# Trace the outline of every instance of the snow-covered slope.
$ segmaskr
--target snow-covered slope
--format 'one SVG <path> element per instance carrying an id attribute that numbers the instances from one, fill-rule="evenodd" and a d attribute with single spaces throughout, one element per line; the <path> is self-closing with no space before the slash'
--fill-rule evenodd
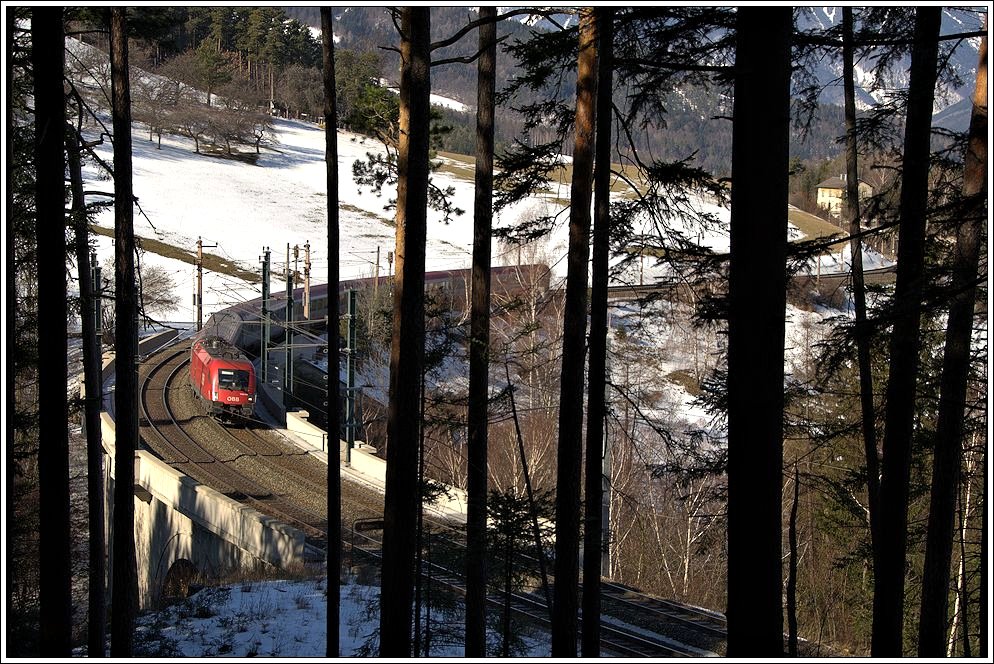
<path id="1" fill-rule="evenodd" d="M 979 50 L 979 38 L 970 38 L 957 45 L 950 56 L 947 65 L 947 72 L 953 72 L 960 77 L 961 83 L 950 87 L 948 94 L 937 96 L 935 105 L 936 121 L 946 127 L 964 130 L 969 121 L 954 113 L 942 113 L 947 109 L 969 99 L 973 89 Z M 858 104 L 865 108 L 887 101 L 895 89 L 907 88 L 909 57 L 903 57 L 895 66 L 886 80 L 876 82 L 870 72 L 876 63 L 873 59 L 867 58 L 855 63 Z M 945 7 L 942 16 L 941 34 L 946 35 L 981 30 L 980 14 L 968 7 Z M 827 86 L 822 94 L 822 101 L 839 105 L 843 104 L 842 85 L 831 85 L 841 74 L 841 54 L 831 58 L 825 58 L 816 65 L 816 78 Z M 827 6 L 815 7 L 805 7 L 798 17 L 798 28 L 824 30 L 839 25 L 842 20 L 841 7 Z"/>
<path id="2" fill-rule="evenodd" d="M 313 283 L 323 283 L 327 276 L 327 199 L 325 189 L 324 132 L 315 125 L 304 122 L 275 119 L 279 144 L 273 149 L 263 149 L 256 165 L 194 153 L 192 142 L 176 136 L 163 136 L 161 150 L 148 140 L 148 132 L 136 124 L 133 132 L 134 190 L 142 211 L 134 216 L 137 236 L 156 239 L 194 254 L 199 236 L 207 252 L 226 257 L 235 265 L 261 273 L 260 260 L 264 246 L 272 250 L 274 281 L 284 268 L 287 244 L 300 246 L 299 269 L 303 269 L 303 246 L 310 242 Z M 394 250 L 393 212 L 383 208 L 396 191 L 387 191 L 381 198 L 359 188 L 351 180 L 352 162 L 383 149 L 372 140 L 342 131 L 339 136 L 341 250 L 338 257 L 342 278 L 372 276 L 379 246 L 381 275 L 388 274 L 387 253 Z M 446 225 L 438 212 L 429 212 L 427 263 L 428 270 L 468 268 L 472 246 L 472 214 L 464 214 Z M 259 294 L 259 289 L 226 276 L 206 272 L 204 283 L 205 314 Z M 190 307 L 194 269 L 188 264 L 147 254 L 144 260 L 163 264 L 174 274 L 184 307 Z M 439 186 L 456 185 L 454 204 L 465 210 L 472 210 L 472 184 L 444 171 L 433 176 Z M 95 166 L 88 167 L 89 189 L 107 190 Z M 113 229 L 113 210 L 106 209 L 95 219 L 99 225 Z M 99 248 L 102 259 L 112 254 L 110 241 L 102 237 Z M 513 208 L 500 218 L 514 221 L 519 210 Z M 112 159 L 110 145 L 98 148 L 105 159 Z M 181 320 L 192 320 L 180 312 Z"/>

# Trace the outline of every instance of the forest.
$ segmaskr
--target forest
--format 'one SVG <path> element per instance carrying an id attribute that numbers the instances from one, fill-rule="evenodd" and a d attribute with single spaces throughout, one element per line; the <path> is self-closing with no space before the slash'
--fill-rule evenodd
<path id="1" fill-rule="evenodd" d="M 387 195 L 396 239 L 391 256 L 391 295 L 366 303 L 361 349 L 377 349 L 390 376 L 383 416 L 386 468 L 380 585 L 392 598 L 377 608 L 378 657 L 419 656 L 421 505 L 438 486 L 418 472 L 426 463 L 440 474 L 432 480 L 466 490 L 464 656 L 500 655 L 491 637 L 499 618 L 487 596 L 511 585 L 541 584 L 548 598 L 553 657 L 601 657 L 601 584 L 605 579 L 725 614 L 727 656 L 988 657 L 989 651 L 987 508 L 987 10 L 875 6 L 838 8 L 831 25 L 789 7 L 383 8 L 150 7 L 70 8 L 7 7 L 7 99 L 5 505 L 8 657 L 134 656 L 137 606 L 133 460 L 138 447 L 138 324 L 147 314 L 134 222 L 144 211 L 133 185 L 132 140 L 181 137 L 197 155 L 257 165 L 280 144 L 274 118 L 312 123 L 325 133 L 327 256 L 342 256 L 341 189 L 363 187 Z M 431 213 L 472 218 L 473 240 L 466 315 L 456 316 L 425 295 L 427 224 Z M 114 495 L 105 506 L 100 417 L 98 299 L 115 313 L 106 322 L 116 360 Z M 834 234 L 796 240 L 789 209 L 823 214 L 814 197 L 818 182 L 836 174 L 847 184 Z M 565 271 L 546 299 L 534 273 L 523 274 L 513 297 L 490 282 L 497 249 Z M 96 211 L 114 213 L 114 293 L 100 295 L 90 277 Z M 474 205 L 464 213 L 439 179 L 442 151 L 470 155 Z M 848 250 L 845 286 L 826 294 L 799 277 L 822 254 Z M 668 284 L 618 305 L 608 290 L 649 264 Z M 370 138 L 384 150 L 339 171 L 339 131 Z M 495 215 L 548 192 L 556 179 L 569 191 L 511 225 L 496 225 Z M 892 248 L 893 280 L 882 284 L 864 279 L 864 257 L 883 244 Z M 959 130 L 937 123 L 935 110 L 966 88 L 971 120 Z M 327 477 L 327 531 L 342 531 L 342 480 L 333 463 Z M 327 593 L 326 656 L 339 656 L 339 597 Z M 341 540 L 329 536 L 324 572 L 330 580 L 345 573 Z M 431 378 L 457 355 L 465 372 L 455 390 Z M 702 417 L 690 425 L 667 390 L 681 385 Z M 337 381 L 329 381 L 327 431 L 341 429 Z M 565 255 L 544 255 L 542 244 L 559 227 L 569 232 Z M 80 355 L 84 396 L 73 390 L 66 359 Z M 97 191 L 81 179 L 81 163 L 105 173 Z M 431 93 L 469 105 L 466 113 L 431 105 Z M 716 249 L 702 240 L 724 223 L 728 246 Z M 344 313 L 330 308 L 324 332 L 343 329 Z M 329 289 L 341 279 L 337 260 L 328 261 Z M 70 479 L 84 478 L 85 495 L 69 494 Z M 501 549 L 506 545 L 535 557 L 523 563 Z M 344 360 L 330 353 L 328 374 L 337 376 Z M 117 536 L 109 543 L 103 532 L 105 509 Z M 112 144 L 111 162 L 97 155 L 104 140 Z M 817 68 L 836 72 L 826 84 Z"/>

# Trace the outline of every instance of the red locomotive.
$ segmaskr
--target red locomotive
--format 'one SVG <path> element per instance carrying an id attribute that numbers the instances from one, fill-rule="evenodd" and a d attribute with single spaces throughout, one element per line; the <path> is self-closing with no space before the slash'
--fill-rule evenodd
<path id="1" fill-rule="evenodd" d="M 221 419 L 238 415 L 248 418 L 252 416 L 255 401 L 256 387 L 255 371 L 253 365 L 235 346 L 218 336 L 195 338 L 191 351 L 190 380 L 195 393 L 207 402 L 209 414 Z"/>

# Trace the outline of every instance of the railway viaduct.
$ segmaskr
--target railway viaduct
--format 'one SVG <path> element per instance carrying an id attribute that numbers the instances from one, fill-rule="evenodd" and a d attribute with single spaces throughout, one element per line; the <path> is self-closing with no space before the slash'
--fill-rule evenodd
<path id="1" fill-rule="evenodd" d="M 323 560 L 323 552 L 317 552 L 306 544 L 303 532 L 266 515 L 184 475 L 147 450 L 138 449 L 134 457 L 135 471 L 134 502 L 139 601 L 140 608 L 152 607 L 163 595 L 183 594 L 191 577 L 198 573 L 214 576 L 237 569 L 261 567 L 297 568 Z M 113 537 L 113 509 L 115 438 L 114 420 L 106 410 L 101 415 L 104 458 L 106 532 L 109 542 Z M 346 466 L 366 480 L 382 484 L 385 478 L 385 461 L 375 456 L 373 448 L 361 444 L 350 452 Z M 307 421 L 307 412 L 290 413 L 280 416 L 288 432 L 302 434 L 298 440 L 326 440 L 326 435 Z M 146 355 L 173 341 L 178 334 L 173 330 L 141 340 L 139 353 Z M 464 491 L 452 490 L 450 499 L 436 508 L 450 515 L 465 516 L 466 500 Z M 657 285 L 653 287 L 618 288 L 615 297 L 632 297 L 648 289 L 667 290 L 673 286 Z M 322 316 L 327 303 L 327 293 L 317 289 L 313 312 L 314 317 Z M 114 375 L 114 360 L 111 354 L 104 359 L 104 377 Z M 108 547 L 108 593 L 113 579 L 112 547 Z M 326 442 L 311 451 L 327 462 Z M 346 443 L 339 440 L 339 459 L 346 462 Z M 873 277 L 887 281 L 893 278 L 888 269 Z M 281 395 L 259 395 L 270 402 L 281 401 Z"/>
<path id="2" fill-rule="evenodd" d="M 235 569 L 268 566 L 283 568 L 303 565 L 312 557 L 306 549 L 303 533 L 236 501 L 172 468 L 149 451 L 138 449 L 135 455 L 135 481 L 134 494 L 136 554 L 140 608 L 152 607 L 164 594 L 181 593 L 195 572 L 217 574 Z M 106 532 L 109 542 L 114 537 L 113 514 L 115 431 L 113 418 L 106 411 L 101 414 L 104 458 Z M 145 354 L 172 340 L 177 332 L 172 331 L 142 340 L 139 352 Z M 108 546 L 108 592 L 113 581 L 113 548 Z M 113 375 L 114 361 L 111 356 L 104 361 L 104 376 Z"/>
<path id="3" fill-rule="evenodd" d="M 190 579 L 197 574 L 213 577 L 235 570 L 259 568 L 298 569 L 317 563 L 323 568 L 324 551 L 307 544 L 304 532 L 237 501 L 175 469 L 148 450 L 140 449 L 135 452 L 134 528 L 140 609 L 150 608 L 165 596 L 185 595 Z M 345 472 L 369 484 L 382 486 L 385 482 L 385 460 L 375 455 L 375 448 L 359 442 L 350 452 L 346 463 L 346 441 L 339 441 L 339 457 Z M 105 529 L 109 542 L 113 535 L 113 496 L 115 481 L 115 429 L 113 416 L 106 409 L 101 415 L 104 471 Z M 309 422 L 307 411 L 285 413 L 285 430 L 297 444 L 324 462 L 328 461 L 326 433 Z M 465 491 L 452 489 L 449 495 L 440 499 L 433 508 L 439 513 L 464 518 L 466 510 Z M 177 332 L 172 331 L 144 339 L 139 345 L 139 352 L 145 356 L 174 341 Z M 113 580 L 113 547 L 108 547 L 108 594 Z M 114 374 L 114 358 L 107 356 L 103 368 L 105 378 Z"/>

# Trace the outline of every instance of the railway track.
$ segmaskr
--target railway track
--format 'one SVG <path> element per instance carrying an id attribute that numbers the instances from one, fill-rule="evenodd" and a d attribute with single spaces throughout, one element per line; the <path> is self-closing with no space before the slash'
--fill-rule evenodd
<path id="1" fill-rule="evenodd" d="M 315 555 L 324 553 L 327 540 L 326 495 L 327 466 L 271 432 L 247 427 L 225 427 L 204 414 L 188 386 L 188 347 L 163 349 L 141 366 L 140 431 L 144 444 L 173 467 L 200 482 L 304 532 Z M 671 657 L 694 656 L 711 649 L 707 643 L 699 646 L 695 639 L 677 641 L 658 628 L 661 622 L 675 622 L 723 641 L 723 629 L 712 615 L 696 615 L 685 607 L 640 594 L 613 584 L 603 584 L 602 651 L 607 655 L 633 657 Z M 532 594 L 514 593 L 511 598 L 512 611 L 529 623 L 549 627 L 548 608 L 544 598 Z M 346 502 L 357 502 L 353 514 L 382 515 L 382 496 L 374 500 L 349 482 L 342 482 L 344 510 Z M 423 574 L 457 594 L 466 593 L 462 574 L 435 563 L 425 563 Z M 380 541 L 363 534 L 341 537 L 351 561 L 363 555 L 378 559 Z M 462 548 L 461 535 L 450 526 L 426 517 L 426 521 L 455 533 L 445 539 L 444 547 Z M 487 599 L 494 607 L 503 607 L 504 597 L 496 595 Z M 343 513 L 343 526 L 350 523 L 349 515 Z M 442 545 L 442 536 L 436 534 L 435 545 Z M 681 642 L 695 643 L 690 647 L 682 647 Z M 607 608 L 623 606 L 622 612 Z"/>
<path id="2" fill-rule="evenodd" d="M 185 388 L 185 379 L 188 362 L 188 348 L 163 352 L 142 366 L 140 435 L 145 445 L 173 467 L 201 483 L 211 486 L 231 498 L 247 504 L 304 532 L 310 545 L 324 550 L 327 534 L 326 499 L 319 478 L 326 475 L 327 467 L 312 458 L 313 471 L 308 475 L 296 470 L 286 475 L 273 472 L 272 465 L 261 460 L 264 454 L 269 462 L 283 457 L 269 441 L 259 449 L 204 415 L 191 409 L 192 391 Z"/>
<path id="3" fill-rule="evenodd" d="M 606 604 L 615 595 L 626 594 L 625 600 L 628 604 L 628 612 L 608 612 L 602 609 L 601 624 L 601 650 L 603 656 L 661 658 L 698 656 L 712 651 L 716 637 L 724 638 L 724 628 L 717 626 L 722 620 L 709 612 L 680 604 L 647 596 L 615 584 L 602 584 L 602 604 Z M 510 610 L 529 625 L 551 629 L 548 604 L 543 597 L 535 593 L 512 592 L 508 599 Z M 466 590 L 463 573 L 434 562 L 423 561 L 421 572 L 424 579 L 441 585 L 451 592 L 465 596 Z M 674 638 L 659 634 L 659 623 L 675 619 L 682 620 L 684 625 L 712 632 L 712 641 L 687 646 Z M 377 562 L 381 559 L 381 541 L 369 534 L 367 529 L 358 532 L 354 527 L 350 544 L 352 557 L 365 556 Z M 462 543 L 437 532 L 432 535 L 432 548 L 443 544 L 451 549 L 464 547 Z M 503 594 L 490 594 L 486 600 L 496 610 L 503 610 L 506 600 Z M 632 621 L 632 610 L 648 612 L 651 616 Z M 374 529 L 383 522 L 369 519 Z M 443 530 L 449 530 L 448 526 L 442 524 Z M 696 615 L 698 622 L 691 620 Z"/>
<path id="4" fill-rule="evenodd" d="M 642 297 L 655 293 L 669 293 L 686 288 L 686 284 L 679 282 L 661 282 L 648 284 L 615 285 L 608 288 L 608 298 L 613 301 L 631 299 Z M 824 291 L 836 290 L 851 281 L 851 273 L 842 272 L 840 273 L 827 273 L 819 275 L 809 274 L 797 274 L 792 277 L 792 281 L 795 287 L 816 287 Z M 868 284 L 876 284 L 893 283 L 896 272 L 896 266 L 864 270 L 864 281 Z"/>
<path id="5" fill-rule="evenodd" d="M 636 591 L 620 584 L 601 581 L 601 600 L 629 607 L 644 615 L 654 615 L 716 637 L 725 638 L 727 634 L 727 624 L 724 616 L 716 613 L 677 602 L 654 597 Z"/>

